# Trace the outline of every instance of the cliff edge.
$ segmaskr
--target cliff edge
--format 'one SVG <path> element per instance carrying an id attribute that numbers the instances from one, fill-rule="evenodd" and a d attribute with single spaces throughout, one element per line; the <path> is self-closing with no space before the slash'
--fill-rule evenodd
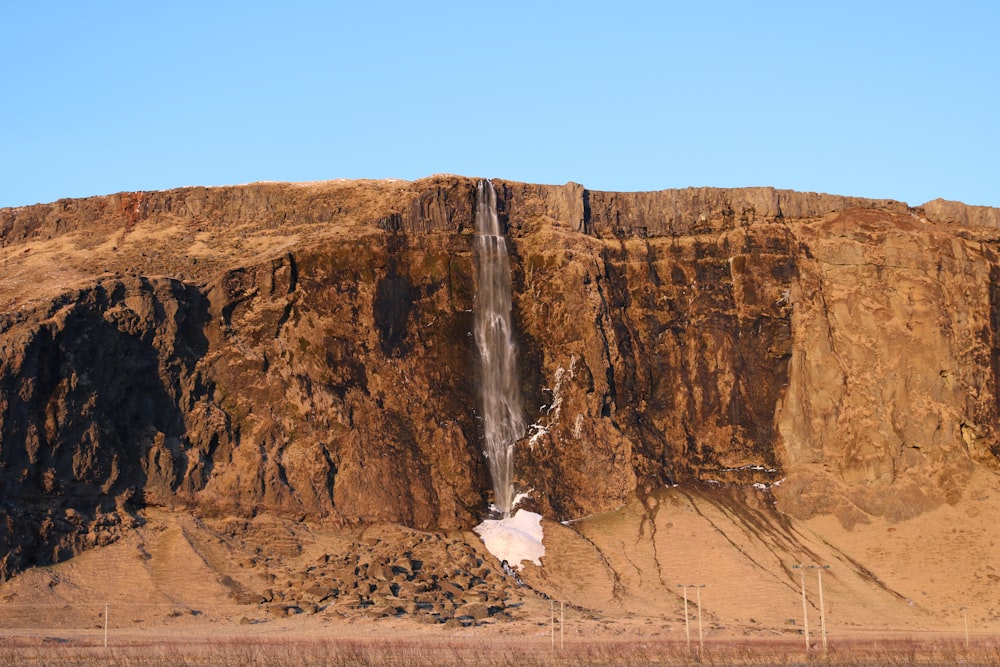
<path id="1" fill-rule="evenodd" d="M 476 403 L 476 351 L 470 335 L 476 295 L 473 232 L 476 179 L 439 176 L 412 182 L 331 181 L 129 193 L 0 210 L 0 577 L 116 540 L 145 507 L 185 507 L 207 516 L 278 514 L 343 526 L 390 521 L 421 529 L 467 527 L 479 521 L 490 499 Z M 673 483 L 738 486 L 796 519 L 833 514 L 846 529 L 877 517 L 900 522 L 960 499 L 975 469 L 998 470 L 998 337 L 1000 333 L 997 210 L 938 200 L 917 208 L 894 202 L 760 188 L 614 193 L 495 180 L 500 218 L 512 242 L 514 307 L 529 430 L 516 449 L 517 486 L 546 517 L 563 520 L 609 509 Z"/>

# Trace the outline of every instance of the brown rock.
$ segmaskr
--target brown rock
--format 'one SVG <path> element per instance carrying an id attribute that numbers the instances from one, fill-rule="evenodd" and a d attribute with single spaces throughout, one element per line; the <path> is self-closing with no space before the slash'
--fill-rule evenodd
<path id="1" fill-rule="evenodd" d="M 324 586 L 309 586 L 301 592 L 301 596 L 303 600 L 316 603 L 322 602 L 328 599 L 336 597 L 339 593 L 337 589 Z"/>
<path id="2" fill-rule="evenodd" d="M 343 524 L 391 522 L 419 528 L 467 528 L 479 521 L 490 487 L 479 441 L 472 318 L 475 296 L 473 225 L 476 181 L 458 177 L 436 177 L 411 183 L 266 184 L 111 195 L 0 211 L 0 480 L 6 505 L 0 515 L 0 580 L 31 563 L 46 563 L 118 538 L 144 504 L 191 508 L 209 516 L 279 514 Z M 614 508 L 631 496 L 680 480 L 711 480 L 772 494 L 780 509 L 800 518 L 829 511 L 849 525 L 877 515 L 897 522 L 958 498 L 975 466 L 999 469 L 1000 267 L 995 251 L 996 210 L 938 201 L 913 209 L 896 202 L 757 188 L 615 193 L 497 181 L 498 211 L 512 242 L 514 305 L 530 434 L 515 449 L 519 489 L 534 488 L 533 507 L 558 520 Z M 409 568 L 346 562 L 329 574 L 339 581 L 424 577 L 415 551 Z M 269 537 L 266 557 L 291 559 L 302 555 L 294 534 Z M 472 572 L 480 564 L 458 548 L 455 569 Z M 383 549 L 377 538 L 360 536 L 357 551 Z"/>
<path id="3" fill-rule="evenodd" d="M 456 618 L 467 617 L 477 620 L 482 620 L 490 616 L 490 611 L 488 606 L 480 602 L 469 602 L 455 609 L 454 615 Z"/>
<path id="4" fill-rule="evenodd" d="M 441 581 L 436 585 L 441 594 L 450 598 L 460 598 L 464 592 L 461 587 L 450 581 Z"/>
<path id="5" fill-rule="evenodd" d="M 463 594 L 461 599 L 466 602 L 485 602 L 489 600 L 489 596 L 486 592 L 479 590 L 474 591 L 468 591 Z"/>

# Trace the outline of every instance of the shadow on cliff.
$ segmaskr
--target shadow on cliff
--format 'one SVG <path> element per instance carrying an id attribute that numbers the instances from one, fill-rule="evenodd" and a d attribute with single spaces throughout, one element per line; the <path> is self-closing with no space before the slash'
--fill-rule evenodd
<path id="1" fill-rule="evenodd" d="M 121 529 L 138 521 L 134 512 L 147 502 L 147 489 L 175 490 L 188 467 L 184 417 L 180 405 L 191 400 L 189 376 L 208 346 L 200 328 L 206 316 L 205 304 L 197 289 L 174 281 L 154 285 L 142 278 L 135 286 L 119 282 L 101 284 L 56 303 L 49 317 L 26 335 L 30 338 L 17 357 L 4 359 L 0 381 L 5 400 L 0 415 L 0 487 L 6 516 L 0 522 L 0 579 L 28 566 L 49 564 L 67 558 L 83 548 L 113 541 Z M 211 470 L 202 470 L 202 481 Z"/>

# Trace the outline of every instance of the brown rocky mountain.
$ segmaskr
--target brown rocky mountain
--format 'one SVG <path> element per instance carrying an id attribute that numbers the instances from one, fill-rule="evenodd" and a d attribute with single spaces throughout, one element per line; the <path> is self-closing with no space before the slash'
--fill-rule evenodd
<path id="1" fill-rule="evenodd" d="M 467 529 L 481 520 L 490 498 L 476 405 L 476 349 L 471 334 L 476 295 L 473 232 L 476 179 L 440 176 L 417 181 L 268 184 L 111 195 L 0 211 L 0 578 L 120 540 L 153 508 L 191 511 L 204 518 L 275 516 L 339 527 L 397 524 L 416 530 Z M 835 520 L 831 531 L 905 523 L 998 489 L 1000 388 L 1000 210 L 938 201 L 913 208 L 898 202 L 754 188 L 617 193 L 496 181 L 499 214 L 511 240 L 514 306 L 529 432 L 516 448 L 517 487 L 531 493 L 529 504 L 550 519 L 569 520 L 622 507 L 663 507 L 662 489 L 679 483 L 714 506 L 759 513 L 774 522 Z"/>

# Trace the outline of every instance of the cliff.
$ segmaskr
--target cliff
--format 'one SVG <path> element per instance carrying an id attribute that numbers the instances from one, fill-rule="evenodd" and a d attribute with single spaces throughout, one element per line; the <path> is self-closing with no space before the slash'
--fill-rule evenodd
<path id="1" fill-rule="evenodd" d="M 473 229 L 476 180 L 441 176 L 417 181 L 269 184 L 116 195 L 0 210 L 0 579 L 26 567 L 61 560 L 91 545 L 112 542 L 151 506 L 189 508 L 205 516 L 279 514 L 343 526 L 390 521 L 421 529 L 467 527 L 479 520 L 490 498 L 476 405 L 476 351 L 470 334 L 475 296 Z M 960 499 L 975 468 L 998 469 L 998 211 L 939 201 L 923 206 L 762 188 L 615 193 L 497 181 L 498 209 L 512 242 L 514 304 L 529 432 L 515 450 L 518 485 L 549 518 L 567 519 L 619 506 L 630 498 L 679 481 L 741 486 L 795 518 L 833 513 L 846 528 L 878 516 L 898 522 Z"/>

